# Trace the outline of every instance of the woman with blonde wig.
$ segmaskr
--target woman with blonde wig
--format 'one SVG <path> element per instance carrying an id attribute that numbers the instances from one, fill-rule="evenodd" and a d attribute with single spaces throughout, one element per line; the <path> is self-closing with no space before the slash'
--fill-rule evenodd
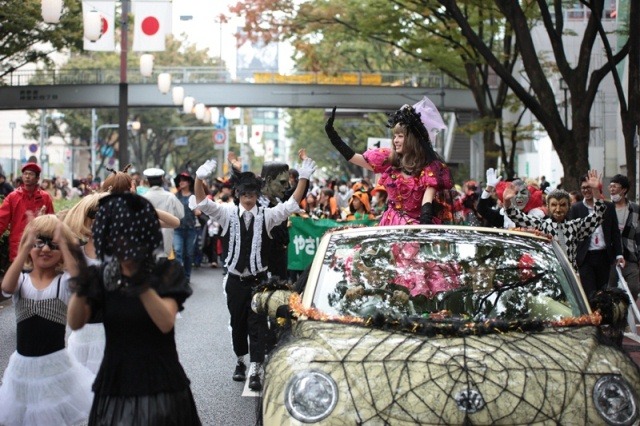
<path id="1" fill-rule="evenodd" d="M 12 297 L 17 321 L 17 349 L 11 356 L 0 387 L 0 425 L 69 425 L 87 421 L 93 396 L 91 390 L 93 376 L 69 354 L 65 347 L 67 307 L 71 293 L 69 286 L 70 275 L 65 269 L 77 267 L 70 251 L 77 250 L 76 238 L 69 228 L 54 215 L 45 215 L 34 218 L 26 227 L 21 240 L 17 256 L 5 274 L 1 285 L 3 294 Z"/>

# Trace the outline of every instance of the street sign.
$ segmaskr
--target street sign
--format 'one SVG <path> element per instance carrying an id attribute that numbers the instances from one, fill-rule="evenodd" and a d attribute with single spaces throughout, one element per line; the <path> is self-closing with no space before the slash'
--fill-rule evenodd
<path id="1" fill-rule="evenodd" d="M 32 153 L 36 153 L 38 150 L 38 145 L 36 144 L 30 144 L 29 147 L 29 151 Z"/>
<path id="2" fill-rule="evenodd" d="M 369 139 L 368 137 L 368 142 L 367 149 L 386 148 L 390 148 L 391 146 L 391 139 L 387 138 L 376 138 L 370 137 Z"/>
<path id="3" fill-rule="evenodd" d="M 224 149 L 225 144 L 227 137 L 226 131 L 221 129 L 215 129 L 212 134 L 212 138 L 214 145 L 214 149 Z"/>

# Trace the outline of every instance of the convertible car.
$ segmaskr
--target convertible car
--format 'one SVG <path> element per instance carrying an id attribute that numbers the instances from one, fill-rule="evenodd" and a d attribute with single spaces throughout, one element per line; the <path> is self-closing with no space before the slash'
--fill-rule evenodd
<path id="1" fill-rule="evenodd" d="M 576 276 L 560 246 L 545 237 L 523 232 L 483 228 L 444 226 L 353 227 L 329 231 L 323 236 L 308 273 L 294 289 L 272 282 L 254 295 L 252 309 L 279 318 L 277 322 L 286 324 L 276 349 L 268 356 L 262 398 L 262 423 L 269 425 L 303 424 L 344 425 L 447 425 L 542 424 L 583 425 L 590 424 L 633 425 L 639 421 L 640 368 L 619 348 L 616 337 L 624 328 L 628 299 L 613 290 L 598 295 L 589 305 Z"/>

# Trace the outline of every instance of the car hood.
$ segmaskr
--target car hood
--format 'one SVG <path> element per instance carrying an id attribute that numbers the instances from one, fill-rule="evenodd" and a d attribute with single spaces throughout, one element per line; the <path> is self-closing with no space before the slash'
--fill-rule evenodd
<path id="1" fill-rule="evenodd" d="M 591 395 L 595 382 L 605 374 L 620 374 L 636 389 L 640 389 L 640 374 L 636 365 L 622 351 L 599 342 L 597 327 L 549 328 L 537 333 L 513 332 L 461 337 L 430 337 L 327 322 L 306 320 L 295 324 L 292 331 L 294 338 L 275 352 L 266 370 L 270 377 L 264 393 L 267 398 L 280 398 L 273 394 L 279 387 L 286 387 L 286 378 L 303 369 L 321 370 L 331 376 L 338 385 L 341 400 L 331 417 L 352 419 L 359 424 L 460 424 L 539 423 L 586 424 L 604 421 L 596 414 Z"/>

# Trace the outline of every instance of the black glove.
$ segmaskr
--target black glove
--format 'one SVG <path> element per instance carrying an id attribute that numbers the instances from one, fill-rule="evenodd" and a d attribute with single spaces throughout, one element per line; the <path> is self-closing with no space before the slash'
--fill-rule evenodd
<path id="1" fill-rule="evenodd" d="M 332 144 L 344 158 L 348 161 L 356 154 L 340 137 L 334 128 L 333 124 L 335 117 L 336 107 L 333 107 L 332 113 L 330 117 L 327 121 L 325 125 L 325 130 Z"/>
<path id="2" fill-rule="evenodd" d="M 420 224 L 432 224 L 433 214 L 433 204 L 430 202 L 426 202 L 428 203 L 423 204 L 421 210 L 420 220 Z"/>

